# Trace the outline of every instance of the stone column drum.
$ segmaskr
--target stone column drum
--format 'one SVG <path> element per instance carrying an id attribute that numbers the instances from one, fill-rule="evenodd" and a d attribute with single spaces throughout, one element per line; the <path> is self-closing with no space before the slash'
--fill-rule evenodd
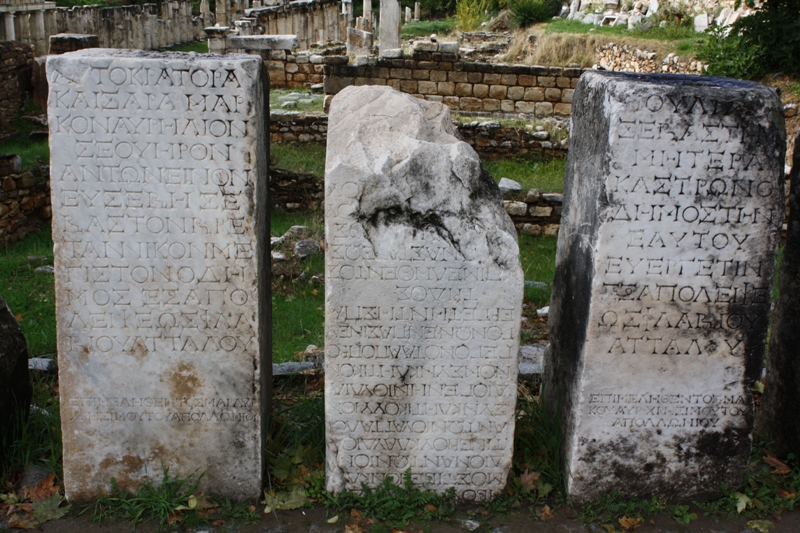
<path id="1" fill-rule="evenodd" d="M 720 495 L 723 483 L 735 488 L 740 482 L 749 457 L 753 424 L 752 384 L 760 375 L 783 208 L 783 161 L 785 144 L 781 104 L 774 92 L 760 84 L 715 78 L 588 72 L 581 77 L 573 99 L 572 128 L 550 316 L 551 349 L 545 364 L 544 400 L 562 426 L 564 467 L 571 499 L 581 503 L 614 489 L 637 499 L 659 494 L 671 499 L 686 500 Z"/>
<path id="2" fill-rule="evenodd" d="M 259 496 L 263 472 L 262 439 L 271 393 L 269 266 L 268 235 L 268 146 L 267 75 L 260 57 L 231 55 L 206 59 L 203 55 L 94 49 L 50 57 L 47 64 L 58 342 L 66 496 L 72 501 L 95 498 L 114 477 L 121 488 L 134 490 L 146 480 L 159 482 L 165 467 L 173 477 L 205 472 L 198 490 L 240 499 Z"/>
<path id="3" fill-rule="evenodd" d="M 325 184 L 326 252 L 326 389 L 327 489 L 333 492 L 361 489 L 363 483 L 373 487 L 390 475 L 397 483 L 409 469 L 414 482 L 440 492 L 452 487 L 460 498 L 487 501 L 503 490 L 512 457 L 520 319 L 523 284 L 515 229 L 504 209 L 498 189 L 471 147 L 455 137 L 447 106 L 424 101 L 383 86 L 347 87 L 333 99 L 330 112 Z"/>

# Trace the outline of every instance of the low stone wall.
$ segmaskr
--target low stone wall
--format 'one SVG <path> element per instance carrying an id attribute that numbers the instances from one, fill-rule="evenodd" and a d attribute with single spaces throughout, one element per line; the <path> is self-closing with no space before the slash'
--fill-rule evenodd
<path id="1" fill-rule="evenodd" d="M 505 207 L 519 233 L 534 235 L 556 236 L 560 228 L 562 209 L 562 193 L 543 193 L 537 189 L 530 189 L 525 195 L 523 199 L 517 200 L 504 200 Z"/>
<path id="2" fill-rule="evenodd" d="M 8 123 L 17 117 L 23 108 L 30 88 L 32 67 L 34 54 L 32 45 L 14 41 L 2 41 L 0 45 L 0 126 Z"/>
<path id="3" fill-rule="evenodd" d="M 300 52 L 292 53 L 282 50 L 268 50 L 261 53 L 269 72 L 270 84 L 271 88 L 305 88 L 323 83 L 323 62 L 327 57 L 311 52 Z M 330 56 L 338 58 L 340 56 Z"/>
<path id="4" fill-rule="evenodd" d="M 270 187 L 271 205 L 289 211 L 321 209 L 324 198 L 324 181 L 315 175 L 308 173 L 300 173 L 278 168 L 270 168 Z"/>
<path id="5" fill-rule="evenodd" d="M 272 111 L 270 119 L 270 140 L 274 143 L 282 143 L 299 142 L 303 143 L 312 142 L 322 144 L 326 143 L 328 118 L 326 115 L 304 115 L 294 112 Z"/>
<path id="6" fill-rule="evenodd" d="M 470 123 L 453 122 L 454 126 L 465 141 L 473 147 L 481 158 L 485 160 L 498 159 L 511 156 L 535 158 L 565 157 L 568 143 L 566 140 L 557 142 L 551 141 L 547 132 L 535 132 L 523 127 L 514 127 L 504 126 L 496 121 L 474 121 Z M 270 121 L 270 130 L 271 142 L 304 142 L 325 143 L 327 139 L 327 115 L 304 115 L 294 111 L 272 110 Z"/>
<path id="7" fill-rule="evenodd" d="M 555 116 L 568 116 L 571 112 L 573 89 L 584 69 L 465 62 L 460 60 L 457 52 L 439 52 L 437 43 L 416 43 L 417 47 L 410 58 L 396 59 L 364 58 L 367 64 L 359 66 L 327 64 L 323 65 L 325 94 L 334 95 L 348 85 L 389 85 L 401 91 L 429 100 L 442 102 L 456 110 L 470 112 L 521 113 L 538 117 Z"/>
<path id="8" fill-rule="evenodd" d="M 36 229 L 45 221 L 49 220 L 51 216 L 50 201 L 50 192 L 48 167 L 40 167 L 20 172 L 17 164 L 0 164 L 0 246 L 18 241 Z M 2 160 L 7 160 L 10 156 L 4 156 Z"/>

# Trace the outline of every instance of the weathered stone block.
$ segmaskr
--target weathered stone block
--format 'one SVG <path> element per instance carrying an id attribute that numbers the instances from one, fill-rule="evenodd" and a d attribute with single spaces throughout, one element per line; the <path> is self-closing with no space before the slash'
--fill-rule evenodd
<path id="1" fill-rule="evenodd" d="M 418 84 L 418 93 L 423 94 L 430 95 L 437 94 L 437 85 L 435 82 L 425 81 L 419 81 Z"/>
<path id="2" fill-rule="evenodd" d="M 468 83 L 457 83 L 455 87 L 455 94 L 459 96 L 472 96 L 472 85 Z"/>
<path id="3" fill-rule="evenodd" d="M 271 396 L 269 258 L 257 243 L 269 242 L 267 189 L 268 81 L 261 57 L 250 55 L 207 56 L 194 54 L 91 49 L 47 58 L 51 162 L 59 366 L 64 455 L 64 486 L 69 500 L 88 500 L 109 489 L 112 477 L 121 488 L 134 490 L 145 481 L 159 482 L 166 467 L 172 476 L 189 477 L 199 468 L 205 472 L 198 489 L 240 499 L 259 497 L 262 488 L 264 422 Z"/>
<path id="4" fill-rule="evenodd" d="M 518 86 L 508 87 L 507 93 L 507 97 L 512 100 L 522 100 L 524 97 L 524 91 L 525 91 L 524 87 Z"/>
<path id="5" fill-rule="evenodd" d="M 545 100 L 553 102 L 557 102 L 561 100 L 561 90 L 557 88 L 545 88 Z"/>
<path id="6" fill-rule="evenodd" d="M 503 85 L 493 85 L 489 87 L 489 97 L 496 99 L 502 99 L 506 97 L 507 87 Z"/>
<path id="7" fill-rule="evenodd" d="M 453 486 L 457 496 L 469 500 L 487 500 L 502 492 L 511 463 L 519 328 L 523 283 L 513 225 L 503 210 L 499 190 L 470 146 L 456 138 L 447 107 L 381 88 L 363 87 L 345 89 L 331 105 L 326 167 L 326 308 L 325 383 L 327 459 L 327 489 L 334 493 L 378 485 L 388 474 L 399 480 L 408 468 L 413 479 L 440 493 Z M 441 390 L 456 395 L 467 409 L 439 411 Z M 466 434 L 481 445 L 436 447 L 463 439 Z M 364 360 L 386 360 L 379 372 L 365 370 Z M 371 330 L 386 332 L 379 344 L 364 341 Z M 439 278 L 440 269 L 460 274 Z M 375 398 L 384 398 L 378 410 Z"/>
<path id="8" fill-rule="evenodd" d="M 537 87 L 530 87 L 525 89 L 524 94 L 524 101 L 540 102 L 545 100 L 544 89 Z"/>
<path id="9" fill-rule="evenodd" d="M 785 142 L 779 100 L 772 90 L 755 83 L 703 77 L 587 72 L 576 89 L 564 197 L 564 206 L 549 319 L 551 350 L 545 365 L 544 396 L 546 404 L 563 422 L 562 448 L 569 495 L 579 503 L 616 489 L 631 498 L 646 498 L 658 494 L 677 501 L 711 497 L 740 484 L 750 455 L 753 412 L 752 383 L 759 377 L 783 210 L 783 162 Z"/>
<path id="10" fill-rule="evenodd" d="M 790 175 L 789 214 L 785 244 L 782 254 L 780 270 L 780 294 L 775 306 L 771 328 L 766 380 L 758 423 L 759 432 L 773 443 L 775 452 L 782 456 L 800 453 L 800 427 L 797 423 L 797 407 L 800 403 L 800 379 L 798 351 L 800 344 L 800 315 L 797 308 L 797 303 L 800 292 L 800 131 L 794 142 L 793 163 Z"/>
<path id="11" fill-rule="evenodd" d="M 484 84 L 473 84 L 473 95 L 477 98 L 484 98 L 488 96 L 489 92 L 489 86 Z"/>

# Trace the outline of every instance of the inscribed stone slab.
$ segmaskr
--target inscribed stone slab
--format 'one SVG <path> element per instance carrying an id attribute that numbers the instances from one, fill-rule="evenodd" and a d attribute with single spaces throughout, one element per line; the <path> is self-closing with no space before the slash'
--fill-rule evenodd
<path id="1" fill-rule="evenodd" d="M 460 498 L 486 501 L 503 490 L 511 462 L 521 306 L 523 282 L 514 227 L 503 208 L 499 191 L 470 146 L 455 138 L 447 106 L 421 100 L 386 87 L 365 86 L 344 88 L 333 100 L 330 113 L 326 169 L 326 391 L 327 486 L 329 491 L 360 490 L 363 483 L 374 487 L 389 475 L 397 482 L 409 468 L 414 482 L 441 492 L 452 486 Z"/>
<path id="2" fill-rule="evenodd" d="M 658 494 L 677 499 L 692 499 L 721 493 L 722 483 L 737 487 L 749 457 L 753 419 L 752 384 L 760 372 L 783 205 L 782 177 L 784 136 L 780 101 L 770 89 L 754 83 L 711 78 L 588 72 L 576 88 L 572 119 L 572 134 L 550 314 L 551 349 L 545 367 L 545 399 L 562 420 L 564 461 L 570 496 L 579 503 L 614 489 L 638 498 Z"/>
<path id="3" fill-rule="evenodd" d="M 401 18 L 401 6 L 399 0 L 381 0 L 380 5 L 380 32 L 379 47 L 380 55 L 383 56 L 384 51 L 389 50 L 397 49 L 401 47 L 401 38 L 400 34 Z"/>
<path id="4" fill-rule="evenodd" d="M 50 144 L 60 385 L 66 495 L 72 500 L 87 500 L 108 487 L 112 476 L 122 488 L 134 489 L 146 480 L 160 480 L 165 467 L 172 476 L 187 476 L 198 470 L 206 472 L 199 489 L 241 499 L 256 497 L 261 489 L 263 422 L 270 396 L 269 305 L 268 254 L 259 245 L 268 239 L 267 194 L 267 78 L 261 59 L 250 56 L 215 56 L 93 49 L 48 58 Z"/>

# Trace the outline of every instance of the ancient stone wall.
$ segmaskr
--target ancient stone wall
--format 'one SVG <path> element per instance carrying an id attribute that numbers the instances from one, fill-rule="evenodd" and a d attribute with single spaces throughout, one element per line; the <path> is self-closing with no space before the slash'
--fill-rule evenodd
<path id="1" fill-rule="evenodd" d="M 23 171 L 19 171 L 12 166 L 0 165 L 0 222 L 0 246 L 16 242 L 24 237 L 39 226 L 44 220 L 49 220 L 51 215 L 50 204 L 50 190 L 47 167 L 39 167 Z"/>
<path id="2" fill-rule="evenodd" d="M 163 2 L 161 12 L 156 4 L 131 5 L 104 8 L 98 5 L 61 8 L 49 12 L 46 22 L 47 36 L 62 33 L 87 34 L 97 35 L 99 39 L 99 46 L 103 48 L 154 49 L 205 39 L 203 28 L 211 23 L 200 16 L 192 16 L 191 0 L 174 0 L 170 2 Z"/>
<path id="3" fill-rule="evenodd" d="M 523 113 L 539 117 L 552 116 L 567 116 L 571 113 L 573 89 L 584 69 L 553 67 L 476 63 L 461 61 L 456 52 L 450 53 L 438 51 L 414 50 L 412 57 L 401 59 L 368 59 L 365 66 L 333 65 L 333 58 L 325 58 L 323 69 L 325 75 L 324 90 L 327 95 L 334 95 L 348 85 L 388 85 L 401 91 L 429 100 L 442 102 L 452 109 L 469 112 Z"/>
<path id="4" fill-rule="evenodd" d="M 323 83 L 323 62 L 327 61 L 342 62 L 342 56 L 325 56 L 309 52 L 299 52 L 294 54 L 283 50 L 266 50 L 261 54 L 268 69 L 271 88 L 301 88 Z M 343 61 L 346 65 L 346 55 Z"/>
<path id="5" fill-rule="evenodd" d="M 314 1 L 288 3 L 281 5 L 251 9 L 247 11 L 247 17 L 257 20 L 253 26 L 263 28 L 264 35 L 296 35 L 301 49 L 309 49 L 313 43 L 320 42 L 339 41 L 343 40 L 346 32 L 347 20 L 339 14 L 339 0 L 312 0 Z"/>
<path id="6" fill-rule="evenodd" d="M 0 126 L 9 122 L 18 116 L 25 103 L 27 91 L 30 84 L 31 68 L 33 61 L 33 46 L 24 43 L 11 41 L 0 42 Z"/>

